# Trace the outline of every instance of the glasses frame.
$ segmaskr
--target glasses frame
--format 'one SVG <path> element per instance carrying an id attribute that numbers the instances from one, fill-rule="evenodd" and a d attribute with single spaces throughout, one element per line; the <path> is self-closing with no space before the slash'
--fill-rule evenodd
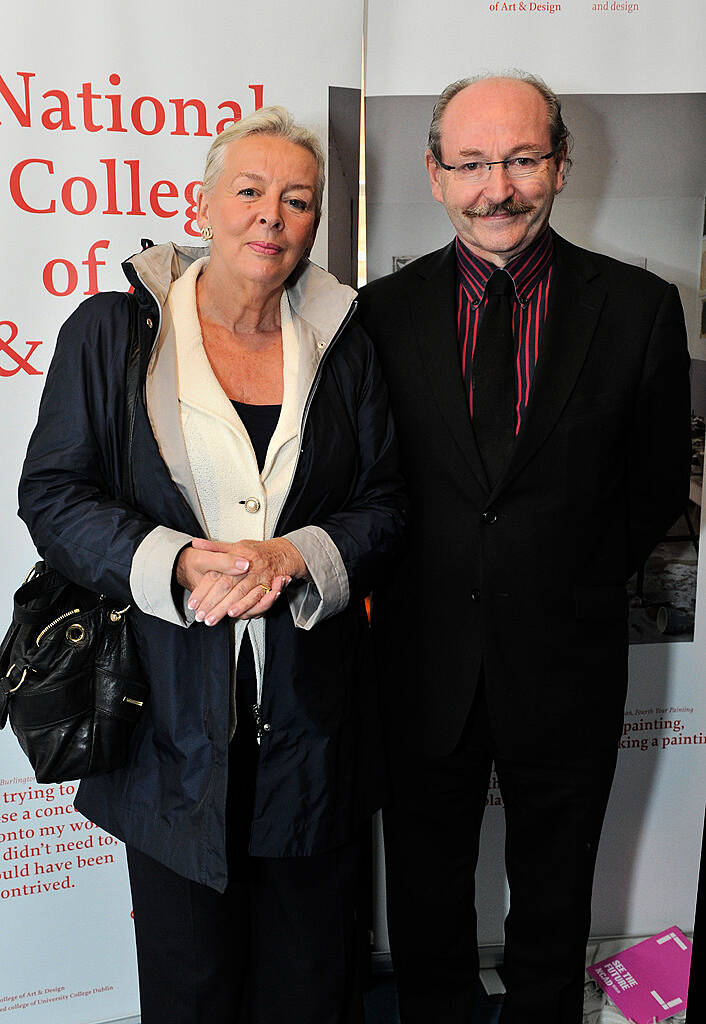
<path id="1" fill-rule="evenodd" d="M 502 165 L 509 177 L 513 178 L 509 173 L 507 165 L 513 160 L 518 158 L 517 156 L 502 160 L 490 161 L 476 161 L 479 165 L 487 167 L 487 173 L 486 178 L 490 176 L 492 167 L 496 165 Z M 449 165 L 440 160 L 435 158 L 438 165 L 446 171 L 455 171 L 464 165 Z M 538 157 L 539 160 L 545 160 L 554 156 L 558 151 L 556 149 Z M 524 175 L 520 175 L 520 179 L 513 179 L 518 181 L 523 177 L 529 177 L 540 168 L 537 168 Z M 481 176 L 478 181 L 484 180 Z M 524 154 L 518 154 L 519 157 Z"/>

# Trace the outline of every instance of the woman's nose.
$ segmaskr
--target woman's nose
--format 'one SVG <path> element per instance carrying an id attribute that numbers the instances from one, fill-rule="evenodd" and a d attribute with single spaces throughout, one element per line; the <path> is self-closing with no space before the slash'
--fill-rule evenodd
<path id="1" fill-rule="evenodd" d="M 258 216 L 258 222 L 264 226 L 276 229 L 282 226 L 282 221 L 280 208 L 278 200 L 273 200 L 263 199 Z"/>

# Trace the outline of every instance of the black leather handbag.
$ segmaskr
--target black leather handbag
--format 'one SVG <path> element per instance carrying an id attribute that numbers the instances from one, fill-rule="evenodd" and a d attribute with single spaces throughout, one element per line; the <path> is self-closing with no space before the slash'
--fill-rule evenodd
<path id="1" fill-rule="evenodd" d="M 14 595 L 13 620 L 0 648 L 0 729 L 9 721 L 40 782 L 56 782 L 77 779 L 118 768 L 126 762 L 130 740 L 148 695 L 128 620 L 129 608 L 79 586 L 40 560 Z M 133 505 L 131 458 L 134 413 L 140 377 L 139 341 L 135 324 L 136 301 L 131 297 L 130 340 L 126 372 L 126 410 L 122 457 L 123 497 Z"/>
<path id="2" fill-rule="evenodd" d="M 10 724 L 33 767 L 38 782 L 55 782 L 77 779 L 119 767 L 126 761 L 130 739 L 147 696 L 127 619 L 129 609 L 77 586 L 39 561 L 15 595 L 13 621 L 0 651 L 0 670 L 4 670 L 0 703 L 0 726 L 4 726 L 9 713 Z"/>

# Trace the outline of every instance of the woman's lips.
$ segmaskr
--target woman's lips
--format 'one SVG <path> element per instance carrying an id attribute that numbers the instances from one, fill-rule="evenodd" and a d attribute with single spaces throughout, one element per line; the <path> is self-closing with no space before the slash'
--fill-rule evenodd
<path id="1" fill-rule="evenodd" d="M 273 243 L 270 243 L 258 241 L 254 241 L 247 244 L 256 252 L 267 255 L 272 255 L 277 254 L 281 251 L 281 247 Z"/>

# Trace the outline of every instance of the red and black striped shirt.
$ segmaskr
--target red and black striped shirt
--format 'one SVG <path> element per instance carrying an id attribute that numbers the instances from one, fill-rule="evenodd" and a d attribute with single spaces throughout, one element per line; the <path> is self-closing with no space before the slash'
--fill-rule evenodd
<path id="1" fill-rule="evenodd" d="M 531 384 L 539 353 L 548 304 L 548 296 L 551 282 L 554 251 L 552 234 L 548 226 L 528 248 L 512 259 L 504 268 L 513 280 L 515 291 L 513 306 L 513 332 L 516 356 L 515 362 L 516 432 L 518 431 L 528 402 Z M 496 266 L 472 253 L 457 237 L 456 242 L 457 264 L 457 331 L 460 350 L 462 371 L 471 417 L 473 412 L 472 365 L 474 349 L 479 325 L 486 305 L 486 285 Z"/>

